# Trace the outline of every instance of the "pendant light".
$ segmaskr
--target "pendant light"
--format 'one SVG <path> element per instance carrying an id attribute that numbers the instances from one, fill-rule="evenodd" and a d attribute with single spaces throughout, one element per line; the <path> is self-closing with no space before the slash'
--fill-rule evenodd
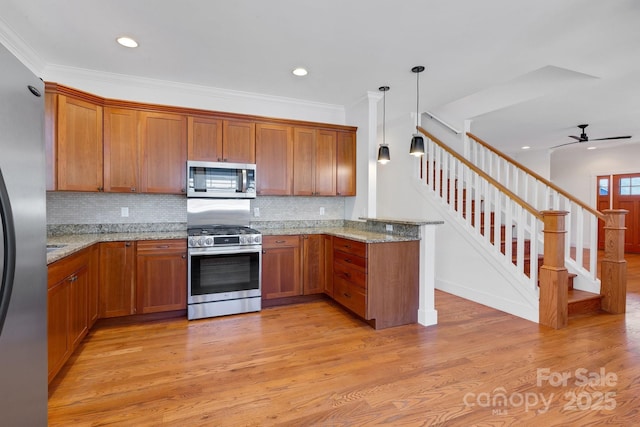
<path id="1" fill-rule="evenodd" d="M 391 88 L 388 86 L 382 86 L 378 89 L 383 92 L 383 143 L 379 147 L 378 156 L 377 161 L 381 164 L 385 164 L 390 161 L 390 153 L 388 145 L 386 143 L 386 108 L 386 92 Z"/>
<path id="2" fill-rule="evenodd" d="M 424 139 L 417 131 L 419 124 L 419 74 L 425 70 L 425 66 L 416 66 L 411 69 L 412 72 L 416 73 L 417 82 L 416 89 L 417 87 L 416 106 L 416 132 L 413 136 L 411 141 L 410 150 L 410 154 L 417 157 L 424 155 Z"/>

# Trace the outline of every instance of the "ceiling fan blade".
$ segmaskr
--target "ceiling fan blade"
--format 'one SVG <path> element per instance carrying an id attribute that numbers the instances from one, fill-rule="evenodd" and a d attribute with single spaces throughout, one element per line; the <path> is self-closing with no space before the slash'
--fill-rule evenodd
<path id="1" fill-rule="evenodd" d="M 585 140 L 579 137 L 571 135 L 568 136 L 577 140 L 579 142 L 585 141 Z"/>
<path id="2" fill-rule="evenodd" d="M 628 139 L 632 137 L 630 136 L 616 136 L 618 137 L 613 137 L 601 138 L 591 139 L 591 141 L 608 140 L 626 139 Z"/>
<path id="3" fill-rule="evenodd" d="M 572 142 L 561 144 L 555 146 L 549 147 L 552 149 L 574 144 L 584 142 L 583 140 L 577 140 L 579 141 Z"/>

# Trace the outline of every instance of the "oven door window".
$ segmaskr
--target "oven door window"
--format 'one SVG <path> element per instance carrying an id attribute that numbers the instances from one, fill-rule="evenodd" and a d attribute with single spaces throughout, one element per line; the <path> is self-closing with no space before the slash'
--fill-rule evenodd
<path id="1" fill-rule="evenodd" d="M 260 255 L 258 251 L 249 253 L 197 255 L 191 257 L 191 287 L 190 291 L 192 296 L 255 290 L 260 290 Z"/>

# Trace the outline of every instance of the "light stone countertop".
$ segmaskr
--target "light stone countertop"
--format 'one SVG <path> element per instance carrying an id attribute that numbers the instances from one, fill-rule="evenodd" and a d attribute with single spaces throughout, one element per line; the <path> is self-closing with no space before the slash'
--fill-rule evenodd
<path id="1" fill-rule="evenodd" d="M 187 239 L 187 233 L 185 229 L 184 231 L 161 232 L 145 232 L 115 233 L 73 234 L 49 237 L 47 239 L 47 245 L 57 245 L 62 247 L 47 253 L 47 264 L 50 264 L 76 252 L 93 244 L 101 242 L 127 241 L 148 240 L 177 239 Z"/>
<path id="2" fill-rule="evenodd" d="M 273 235 L 317 234 L 325 234 L 367 243 L 399 242 L 421 240 L 415 237 L 366 231 L 348 227 L 331 227 L 327 228 L 323 227 L 299 228 L 257 228 L 264 236 Z"/>
<path id="3" fill-rule="evenodd" d="M 57 245 L 61 247 L 47 253 L 47 264 L 50 264 L 89 246 L 96 243 L 103 242 L 148 240 L 175 239 L 187 239 L 187 232 L 185 231 L 157 232 L 102 233 L 84 234 L 73 234 L 48 237 L 46 245 Z M 367 243 L 399 242 L 420 240 L 414 237 L 366 231 L 348 227 L 320 227 L 302 228 L 292 227 L 264 228 L 256 227 L 264 236 L 274 235 L 317 234 L 326 234 Z"/>

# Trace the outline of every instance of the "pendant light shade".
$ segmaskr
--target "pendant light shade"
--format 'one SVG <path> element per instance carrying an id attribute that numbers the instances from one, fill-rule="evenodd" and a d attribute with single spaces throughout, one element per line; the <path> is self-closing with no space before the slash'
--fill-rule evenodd
<path id="1" fill-rule="evenodd" d="M 383 143 L 379 145 L 378 156 L 377 161 L 381 164 L 385 164 L 390 161 L 390 153 L 388 145 L 386 143 L 386 92 L 391 88 L 388 86 L 382 86 L 378 89 L 383 92 Z"/>
<path id="2" fill-rule="evenodd" d="M 419 74 L 425 70 L 425 66 L 414 66 L 411 71 L 416 73 L 417 82 L 416 89 L 416 132 L 413 136 L 411 141 L 410 150 L 410 154 L 417 157 L 424 155 L 425 151 L 424 146 L 424 139 L 417 131 L 419 124 Z"/>

